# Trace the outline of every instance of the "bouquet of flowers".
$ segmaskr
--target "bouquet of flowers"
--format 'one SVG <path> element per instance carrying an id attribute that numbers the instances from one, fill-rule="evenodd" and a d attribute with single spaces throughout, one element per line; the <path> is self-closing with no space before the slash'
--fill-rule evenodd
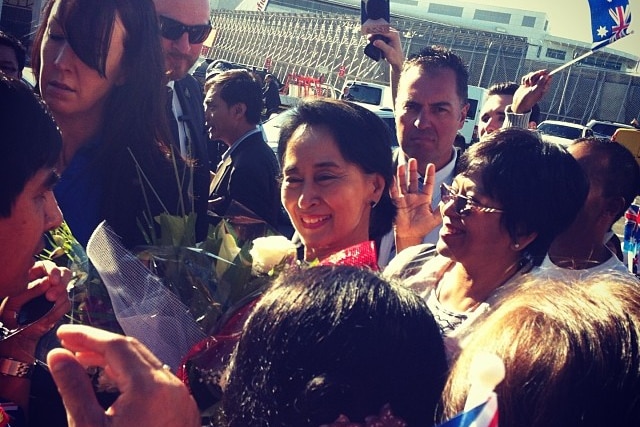
<path id="1" fill-rule="evenodd" d="M 84 324 L 118 333 L 123 333 L 117 321 L 111 305 L 107 290 L 98 273 L 91 263 L 84 249 L 74 237 L 65 221 L 59 227 L 49 232 L 47 236 L 48 242 L 47 248 L 39 255 L 40 259 L 52 261 L 60 266 L 69 268 L 72 272 L 72 279 L 67 288 L 72 305 L 72 309 L 67 315 L 66 322 Z"/>
<path id="2" fill-rule="evenodd" d="M 250 251 L 254 238 L 278 235 L 269 225 L 239 204 L 234 204 L 216 227 L 211 227 L 205 241 L 191 245 L 179 234 L 190 231 L 189 222 L 194 220 L 193 216 L 178 217 L 162 214 L 154 219 L 160 224 L 159 239 L 133 253 L 123 247 L 117 235 L 104 222 L 95 230 L 87 246 L 87 252 L 105 284 L 117 319 L 125 334 L 137 338 L 154 352 L 156 356 L 175 370 L 184 356 L 195 344 L 208 336 L 213 335 L 245 300 L 260 292 L 269 281 L 268 275 L 252 275 L 253 260 Z"/>

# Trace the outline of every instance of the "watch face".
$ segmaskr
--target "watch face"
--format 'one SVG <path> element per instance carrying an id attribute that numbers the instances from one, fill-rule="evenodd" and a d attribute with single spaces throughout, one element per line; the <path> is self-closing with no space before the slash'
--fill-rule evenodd
<path id="1" fill-rule="evenodd" d="M 55 303 L 47 300 L 44 294 L 27 302 L 21 307 L 16 316 L 16 321 L 20 327 L 13 329 L 9 329 L 0 322 L 0 342 L 12 336 L 17 334 L 25 328 L 40 319 L 50 311 L 54 307 Z"/>
<path id="2" fill-rule="evenodd" d="M 44 294 L 29 301 L 22 306 L 17 315 L 17 323 L 21 326 L 27 325 L 35 322 L 41 318 L 51 310 L 55 304 L 54 302 L 47 300 Z"/>

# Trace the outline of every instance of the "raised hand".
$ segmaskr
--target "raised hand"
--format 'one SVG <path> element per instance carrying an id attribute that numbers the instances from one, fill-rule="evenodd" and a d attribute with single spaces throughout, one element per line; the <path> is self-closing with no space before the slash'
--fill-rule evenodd
<path id="1" fill-rule="evenodd" d="M 432 201 L 435 184 L 435 167 L 432 163 L 427 165 L 422 191 L 419 190 L 418 182 L 419 178 L 416 159 L 410 158 L 407 163 L 398 165 L 396 177 L 394 184 L 390 190 L 390 195 L 397 207 L 398 211 L 394 225 L 394 230 L 397 253 L 410 246 L 420 244 L 426 235 L 441 224 L 442 218 L 439 209 L 432 207 Z"/>
<path id="2" fill-rule="evenodd" d="M 520 86 L 514 94 L 511 108 L 513 113 L 522 114 L 531 111 L 532 107 L 541 100 L 548 91 L 551 85 L 552 77 L 547 70 L 537 70 L 539 71 L 532 72 L 522 77 Z"/>
<path id="3" fill-rule="evenodd" d="M 49 353 L 47 358 L 50 369 L 64 402 L 70 427 L 88 427 L 107 426 L 116 427 L 148 427 L 200 426 L 200 417 L 195 401 L 184 384 L 163 365 L 145 346 L 135 339 L 82 325 L 62 325 L 57 332 L 65 349 L 54 349 Z M 96 400 L 92 386 L 84 366 L 102 366 L 105 373 L 119 389 L 120 395 L 111 407 L 105 411 Z"/>

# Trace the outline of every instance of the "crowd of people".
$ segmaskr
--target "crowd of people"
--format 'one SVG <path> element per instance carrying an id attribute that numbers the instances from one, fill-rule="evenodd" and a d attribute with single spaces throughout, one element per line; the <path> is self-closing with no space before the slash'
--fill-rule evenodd
<path id="1" fill-rule="evenodd" d="M 0 417 L 9 416 L 11 425 L 200 426 L 205 421 L 219 426 L 433 426 L 464 410 L 474 356 L 487 351 L 502 358 L 507 375 L 496 388 L 501 426 L 633 426 L 640 417 L 640 283 L 621 261 L 611 229 L 640 192 L 640 167 L 626 147 L 605 138 L 582 138 L 566 149 L 545 141 L 531 129 L 539 120 L 538 105 L 553 80 L 546 70 L 531 71 L 520 83 L 498 82 L 489 89 L 480 114 L 479 141 L 462 152 L 453 145 L 467 114 L 468 71 L 460 56 L 437 45 L 406 58 L 394 29 L 373 41 L 390 65 L 399 147 L 393 151 L 386 125 L 371 110 L 343 100 L 307 99 L 294 108 L 282 126 L 276 155 L 266 143 L 259 127 L 266 93 L 273 90 L 273 75 L 263 84 L 247 70 L 217 70 L 207 73 L 204 89 L 188 73 L 211 29 L 207 0 L 47 0 L 32 48 L 31 63 L 38 82 L 34 91 L 19 80 L 27 52 L 18 40 L 0 31 L 0 172 L 4 187 L 0 201 L 0 283 L 2 335 L 0 339 Z M 106 220 L 128 249 L 145 243 L 159 230 L 153 216 L 196 214 L 195 238 L 199 240 L 224 217 L 232 202 L 240 203 L 277 230 L 289 223 L 299 244 L 299 263 L 276 277 L 211 337 L 234 345 L 206 349 L 218 361 L 217 384 L 222 392 L 213 410 L 137 339 L 81 325 L 59 325 L 71 306 L 65 289 L 72 279 L 70 270 L 33 259 L 44 247 L 43 235 L 65 221 L 83 247 L 98 224 Z M 86 367 L 100 366 L 119 392 L 108 402 L 97 399 Z M 56 396 L 33 396 L 40 379 L 31 376 L 38 363 L 57 384 Z M 36 357 L 37 341 L 54 326 L 61 346 L 49 352 L 46 362 Z M 209 145 L 220 141 L 227 149 L 210 175 Z M 66 420 L 47 419 L 42 411 L 59 399 L 64 405 Z M 33 299 L 47 305 L 37 318 L 22 321 Z"/>

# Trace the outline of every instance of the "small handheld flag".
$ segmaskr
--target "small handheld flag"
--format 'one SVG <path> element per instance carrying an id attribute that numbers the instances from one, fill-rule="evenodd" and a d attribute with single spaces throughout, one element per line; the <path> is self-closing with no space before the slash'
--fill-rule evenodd
<path id="1" fill-rule="evenodd" d="M 498 410 L 497 395 L 493 390 L 505 378 L 505 368 L 502 359 L 494 354 L 486 353 L 479 353 L 473 359 L 469 369 L 469 377 L 470 387 L 463 411 L 437 427 L 498 427 Z"/>
<path id="2" fill-rule="evenodd" d="M 592 37 L 593 42 L 590 50 L 597 50 L 630 34 L 631 12 L 628 0 L 589 0 L 591 15 Z"/>
<path id="3" fill-rule="evenodd" d="M 630 29 L 631 19 L 631 11 L 629 5 L 628 0 L 588 0 L 591 14 L 592 42 L 591 50 L 575 58 L 550 72 L 550 76 L 589 56 L 598 50 L 634 32 Z"/>

